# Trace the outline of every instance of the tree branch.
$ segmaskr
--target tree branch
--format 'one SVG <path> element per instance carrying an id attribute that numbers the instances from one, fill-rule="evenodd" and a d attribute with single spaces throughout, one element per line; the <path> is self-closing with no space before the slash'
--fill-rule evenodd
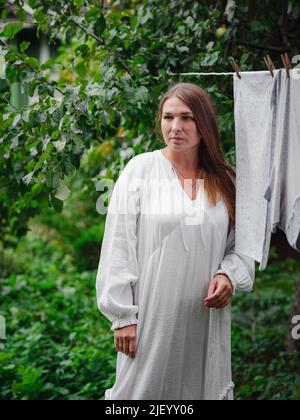
<path id="1" fill-rule="evenodd" d="M 299 37 L 300 33 L 300 16 L 297 21 L 294 21 L 292 27 L 288 33 L 288 37 L 294 39 Z"/>
<path id="2" fill-rule="evenodd" d="M 97 41 L 98 44 L 102 46 L 105 46 L 105 44 L 103 40 L 98 37 L 93 33 L 89 31 L 82 25 L 78 22 L 77 22 L 72 16 L 68 19 L 83 31 L 89 36 L 90 36 Z M 135 78 L 135 77 L 132 72 L 128 65 L 123 62 L 121 58 L 116 55 L 118 63 L 128 72 L 133 79 Z"/>
<path id="3" fill-rule="evenodd" d="M 220 10 L 218 11 L 223 11 L 224 5 L 223 6 L 224 1 L 222 0 L 216 0 L 215 9 Z"/>
<path id="4" fill-rule="evenodd" d="M 253 43 L 251 42 L 238 41 L 236 42 L 240 45 L 267 51 L 271 51 L 281 53 L 287 52 L 291 52 L 291 47 L 288 48 L 284 47 L 278 47 L 260 44 Z"/>
<path id="5" fill-rule="evenodd" d="M 98 37 L 93 33 L 88 31 L 85 27 L 75 20 L 73 16 L 70 16 L 69 20 L 77 26 L 89 36 L 90 36 L 94 39 L 101 45 L 105 45 L 103 40 Z"/>
<path id="6" fill-rule="evenodd" d="M 71 15 L 68 20 L 78 27 L 87 35 L 93 38 L 99 45 L 104 46 L 105 46 L 105 44 L 103 40 L 97 36 L 92 32 L 91 32 L 80 23 L 76 21 L 72 15 Z M 128 65 L 122 61 L 122 59 L 117 56 L 116 56 L 118 60 L 117 59 L 118 62 L 129 75 L 134 79 L 135 79 L 135 77 L 132 72 Z M 55 89 L 63 95 L 63 93 L 59 88 L 55 87 Z M 0 39 L 1 42 L 8 48 L 7 44 L 2 40 Z M 25 10 L 29 13 L 34 11 L 30 7 L 30 10 Z M 52 86 L 49 82 L 45 82 L 49 85 Z M 36 70 L 32 67 L 31 67 L 34 71 Z"/>
<path id="7" fill-rule="evenodd" d="M 278 23 L 280 30 L 281 37 L 285 47 L 286 47 L 286 49 L 290 51 L 291 49 L 291 44 L 289 40 L 286 28 L 286 16 L 285 12 L 283 12 L 278 21 Z"/>
<path id="8" fill-rule="evenodd" d="M 4 40 L 0 38 L 0 41 L 3 46 L 7 49 L 9 48 L 7 42 L 6 44 L 6 40 L 5 42 Z"/>

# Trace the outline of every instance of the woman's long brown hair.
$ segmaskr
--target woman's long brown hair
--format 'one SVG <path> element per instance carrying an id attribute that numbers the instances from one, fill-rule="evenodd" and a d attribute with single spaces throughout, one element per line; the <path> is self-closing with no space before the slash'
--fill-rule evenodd
<path id="1" fill-rule="evenodd" d="M 235 223 L 235 181 L 236 173 L 226 161 L 220 147 L 220 135 L 217 124 L 217 117 L 215 107 L 211 98 L 208 93 L 198 86 L 192 83 L 179 83 L 172 87 L 165 93 L 160 101 L 156 121 L 156 129 L 159 140 L 165 144 L 162 136 L 161 129 L 162 110 L 165 101 L 170 98 L 177 97 L 184 102 L 190 108 L 193 113 L 196 125 L 201 137 L 200 143 L 198 151 L 199 156 L 199 170 L 200 176 L 204 181 L 205 188 L 207 192 L 210 205 L 215 206 L 217 202 L 217 194 L 219 193 L 223 199 L 227 207 L 230 221 L 230 226 L 233 227 Z"/>

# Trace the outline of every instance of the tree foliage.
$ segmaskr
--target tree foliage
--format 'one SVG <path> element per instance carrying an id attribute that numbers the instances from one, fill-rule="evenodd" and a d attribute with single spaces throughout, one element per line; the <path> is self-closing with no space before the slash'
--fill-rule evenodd
<path id="1" fill-rule="evenodd" d="M 60 211 L 70 192 L 66 179 L 80 167 L 83 154 L 88 151 L 94 155 L 94 177 L 103 167 L 108 167 L 109 176 L 114 177 L 126 159 L 142 151 L 152 150 L 158 138 L 153 126 L 159 97 L 169 85 L 182 80 L 199 83 L 215 98 L 220 116 L 219 122 L 224 150 L 228 152 L 233 145 L 232 84 L 230 78 L 201 78 L 170 76 L 168 72 L 211 71 L 230 71 L 229 58 L 237 59 L 242 70 L 260 70 L 263 65 L 263 55 L 270 52 L 276 53 L 275 64 L 280 65 L 278 52 L 296 53 L 299 46 L 299 22 L 300 9 L 297 0 L 272 2 L 244 1 L 211 1 L 203 2 L 171 0 L 129 1 L 69 0 L 29 0 L 25 5 L 23 0 L 7 1 L 0 0 L 3 20 L 8 16 L 8 10 L 13 11 L 19 22 L 6 24 L 0 36 L 0 176 L 0 237 L 5 244 L 26 232 L 27 220 L 47 204 Z M 29 13 L 37 28 L 37 36 L 46 33 L 50 43 L 60 43 L 57 57 L 42 64 L 28 53 L 29 42 L 14 43 L 21 31 Z M 17 108 L 11 106 L 11 86 L 18 81 L 29 96 L 39 98 L 33 104 Z"/>

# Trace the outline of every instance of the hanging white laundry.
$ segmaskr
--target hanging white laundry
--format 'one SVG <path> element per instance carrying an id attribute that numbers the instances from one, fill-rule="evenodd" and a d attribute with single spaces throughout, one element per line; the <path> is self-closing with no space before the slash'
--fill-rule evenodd
<path id="1" fill-rule="evenodd" d="M 270 157 L 271 151 L 271 136 L 273 120 L 273 114 L 275 95 L 274 80 L 266 70 L 260 72 L 243 72 L 241 79 L 234 75 L 234 107 L 236 155 L 236 236 L 235 249 L 261 263 L 263 256 L 263 250 L 265 238 L 265 225 L 267 210 L 267 201 L 263 198 L 268 185 L 271 161 Z"/>
<path id="2" fill-rule="evenodd" d="M 241 80 L 234 74 L 234 106 L 236 149 L 236 235 L 235 250 L 259 262 L 261 271 L 266 268 L 269 254 L 271 235 L 278 227 L 284 231 L 291 246 L 299 251 L 300 219 L 300 178 L 298 174 L 298 168 L 300 160 L 300 149 L 299 134 L 300 114 L 298 105 L 300 86 L 300 80 L 293 77 L 293 70 L 289 80 L 285 69 L 274 70 L 274 79 L 269 71 L 255 72 L 241 72 Z"/>
<path id="3" fill-rule="evenodd" d="M 272 140 L 272 149 L 271 156 L 272 162 L 270 180 L 265 196 L 268 203 L 268 208 L 266 220 L 266 235 L 263 256 L 262 267 L 266 267 L 270 245 L 271 233 L 275 233 L 278 227 L 285 233 L 288 241 L 292 248 L 300 252 L 300 173 L 299 169 L 300 165 L 300 110 L 299 106 L 300 90 L 300 80 L 296 69 L 290 71 L 290 78 L 287 77 L 286 70 L 278 70 L 276 77 L 276 106 L 274 122 L 274 130 Z"/>

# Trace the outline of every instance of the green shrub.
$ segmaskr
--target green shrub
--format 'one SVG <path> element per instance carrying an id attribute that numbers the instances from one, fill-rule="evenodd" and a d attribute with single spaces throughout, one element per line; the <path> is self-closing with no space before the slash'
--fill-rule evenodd
<path id="1" fill-rule="evenodd" d="M 65 246 L 58 247 L 57 242 L 44 239 L 30 232 L 18 245 L 14 258 L 18 262 L 17 271 L 0 280 L 0 314 L 7 319 L 7 340 L 0 342 L 0 399 L 103 399 L 104 390 L 112 386 L 115 379 L 116 355 L 110 323 L 97 309 L 95 294 L 96 270 L 78 271 L 75 253 L 67 254 L 62 251 Z M 257 273 L 254 292 L 247 294 L 236 294 L 233 303 L 232 355 L 233 367 L 233 379 L 236 385 L 235 398 L 245 400 L 284 400 L 299 400 L 300 364 L 298 355 L 286 353 L 285 342 L 295 284 L 300 276 L 299 261 L 287 260 L 280 263 L 270 264 L 265 271 Z M 84 241 L 77 243 L 78 250 L 82 248 Z"/>

